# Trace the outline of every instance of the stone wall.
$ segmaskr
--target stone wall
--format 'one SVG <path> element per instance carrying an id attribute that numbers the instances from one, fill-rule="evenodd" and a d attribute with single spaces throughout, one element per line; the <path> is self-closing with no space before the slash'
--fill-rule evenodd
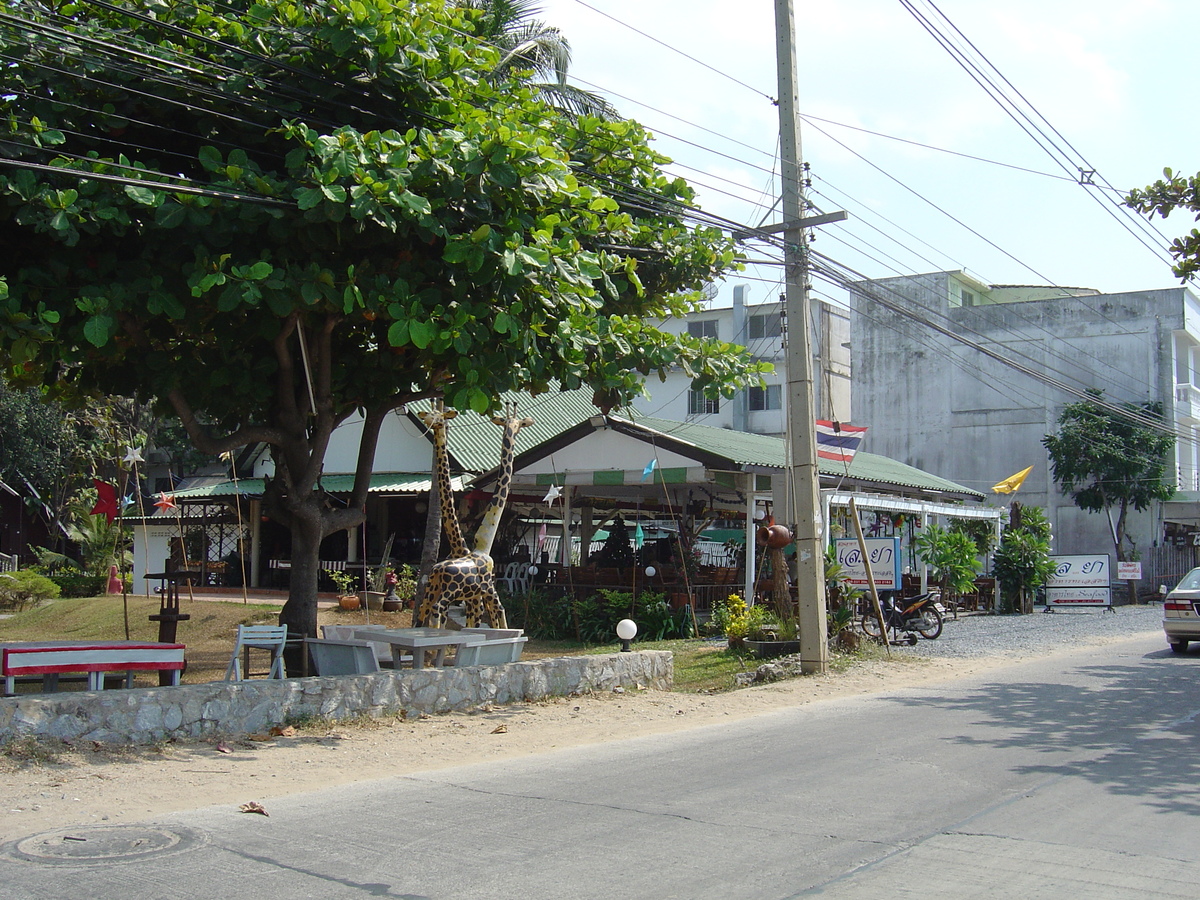
<path id="1" fill-rule="evenodd" d="M 332 719 L 390 713 L 437 713 L 469 710 L 491 704 L 538 700 L 550 697 L 636 686 L 669 691 L 673 685 L 673 657 L 669 651 L 638 652 L 535 660 L 494 666 L 388 671 L 368 675 L 315 677 L 283 680 L 260 679 L 141 689 L 22 695 L 0 699 L 0 743 L 25 735 L 119 743 L 148 743 L 170 738 L 195 738 L 253 733 L 299 718 L 320 716 Z"/>

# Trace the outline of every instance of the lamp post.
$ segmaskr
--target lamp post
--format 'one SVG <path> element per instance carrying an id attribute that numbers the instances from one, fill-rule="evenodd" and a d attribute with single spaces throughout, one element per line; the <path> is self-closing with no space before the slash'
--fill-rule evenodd
<path id="1" fill-rule="evenodd" d="M 637 625 L 632 619 L 623 619 L 616 624 L 616 633 L 622 644 L 621 648 L 621 652 L 631 652 L 631 642 L 637 633 Z"/>

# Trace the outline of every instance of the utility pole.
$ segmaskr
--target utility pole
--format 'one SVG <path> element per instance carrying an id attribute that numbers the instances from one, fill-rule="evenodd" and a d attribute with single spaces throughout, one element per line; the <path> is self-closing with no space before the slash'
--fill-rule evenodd
<path id="1" fill-rule="evenodd" d="M 781 190 L 785 248 L 785 305 L 787 325 L 785 356 L 787 371 L 787 417 L 790 453 L 789 492 L 792 502 L 791 515 L 796 542 L 798 606 L 802 673 L 825 674 L 828 670 L 828 654 L 823 545 L 819 533 L 820 507 L 816 444 L 808 285 L 808 265 L 804 218 L 805 208 L 800 136 L 797 115 L 798 89 L 792 0 L 775 0 L 781 164 Z"/>

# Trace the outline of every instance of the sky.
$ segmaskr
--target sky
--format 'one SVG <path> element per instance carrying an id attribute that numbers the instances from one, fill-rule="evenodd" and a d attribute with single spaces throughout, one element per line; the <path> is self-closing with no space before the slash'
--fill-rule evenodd
<path id="1" fill-rule="evenodd" d="M 909 0 L 910 5 L 945 29 L 955 26 L 1045 120 L 1038 122 L 1068 157 L 1050 156 L 958 65 L 900 0 L 794 0 L 803 157 L 811 166 L 813 190 L 809 198 L 820 211 L 847 210 L 850 220 L 822 228 L 813 249 L 871 278 L 963 268 L 987 284 L 1055 284 L 1111 292 L 1176 287 L 1166 249 L 1170 238 L 1194 227 L 1190 215 L 1178 213 L 1139 242 L 1120 222 L 1138 228 L 1116 209 L 1117 191 L 1084 188 L 1076 181 L 1079 162 L 1120 191 L 1154 182 L 1165 166 L 1190 175 L 1200 169 L 1200 126 L 1189 102 L 1200 65 L 1191 45 L 1200 30 L 1200 3 L 1190 0 Z M 773 0 L 541 0 L 541 20 L 562 30 L 572 44 L 571 82 L 603 94 L 627 117 L 639 120 L 656 136 L 655 148 L 676 161 L 671 170 L 691 181 L 705 210 L 750 226 L 780 220 L 769 208 L 778 194 L 775 28 Z M 750 303 L 776 298 L 781 269 L 761 265 L 727 279 L 717 303 L 728 304 L 732 283 L 748 284 Z M 844 304 L 845 290 L 817 280 L 815 294 Z"/>

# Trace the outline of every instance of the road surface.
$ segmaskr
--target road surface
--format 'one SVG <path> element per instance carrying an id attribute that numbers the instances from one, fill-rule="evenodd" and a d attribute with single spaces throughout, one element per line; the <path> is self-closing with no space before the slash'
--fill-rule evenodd
<path id="1" fill-rule="evenodd" d="M 1159 638 L 1143 637 L 992 669 L 978 676 L 882 694 L 826 701 L 718 726 L 554 752 L 506 762 L 459 767 L 272 800 L 269 817 L 243 814 L 228 806 L 202 808 L 119 829 L 89 826 L 14 841 L 0 851 L 0 897 L 23 898 L 453 898 L 486 900 L 554 898 L 951 898 L 1200 897 L 1200 693 L 1197 682 L 1200 653 L 1174 657 Z"/>

